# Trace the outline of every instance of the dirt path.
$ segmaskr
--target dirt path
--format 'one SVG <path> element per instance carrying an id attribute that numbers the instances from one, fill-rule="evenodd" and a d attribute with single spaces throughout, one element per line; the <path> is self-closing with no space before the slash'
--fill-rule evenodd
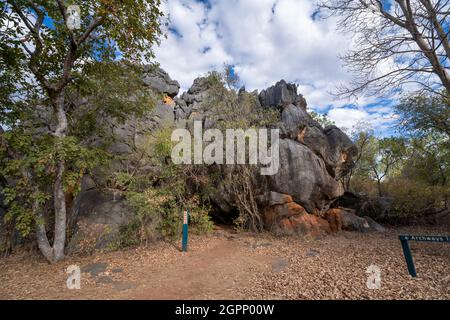
<path id="1" fill-rule="evenodd" d="M 198 252 L 194 251 L 184 254 L 173 264 L 168 267 L 146 276 L 145 283 L 154 284 L 124 295 L 123 298 L 138 299 L 234 299 L 245 298 L 236 294 L 236 288 L 249 285 L 250 276 L 256 272 L 262 272 L 271 262 L 271 257 L 251 254 L 242 247 L 242 243 L 223 238 L 214 243 L 212 247 Z"/>
<path id="2" fill-rule="evenodd" d="M 413 244 L 412 249 L 420 278 L 413 279 L 407 274 L 400 244 L 397 237 L 399 233 L 423 234 L 445 234 L 449 230 L 411 228 L 391 230 L 385 234 L 363 234 L 347 232 L 318 239 L 309 239 L 293 237 L 275 238 L 268 234 L 235 233 L 226 229 L 218 228 L 209 236 L 191 236 L 188 254 L 182 254 L 176 244 L 161 242 L 151 246 L 111 252 L 97 253 L 91 256 L 71 257 L 55 265 L 49 265 L 37 253 L 30 256 L 29 252 L 17 253 L 5 259 L 0 259 L 0 299 L 271 299 L 420 299 L 424 298 L 450 299 L 450 249 L 449 245 L 429 244 Z M 369 290 L 366 285 L 367 277 L 367 267 L 374 264 L 381 268 L 382 287 L 378 290 Z M 69 290 L 66 285 L 67 275 L 66 270 L 69 265 L 81 266 L 81 290 Z"/>
<path id="3" fill-rule="evenodd" d="M 226 229 L 217 228 L 211 236 L 191 236 L 188 253 L 181 253 L 176 244 L 162 242 L 150 247 L 106 253 L 99 253 L 89 257 L 73 257 L 54 265 L 48 265 L 37 253 L 31 259 L 27 253 L 17 254 L 0 262 L 0 299 L 22 298 L 29 299 L 41 298 L 48 299 L 233 299 L 246 298 L 237 294 L 237 289 L 248 285 L 252 274 L 262 271 L 271 265 L 273 258 L 255 253 L 251 246 L 256 248 L 261 241 L 257 235 L 245 234 L 238 235 Z M 68 290 L 66 286 L 67 275 L 65 271 L 69 265 L 76 265 L 81 267 L 81 290 Z"/>

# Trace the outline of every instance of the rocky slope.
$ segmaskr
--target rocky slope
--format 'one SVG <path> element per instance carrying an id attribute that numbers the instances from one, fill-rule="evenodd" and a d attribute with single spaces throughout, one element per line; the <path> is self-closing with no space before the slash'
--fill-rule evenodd
<path id="1" fill-rule="evenodd" d="M 297 93 L 297 86 L 283 80 L 260 92 L 253 92 L 262 107 L 279 110 L 281 122 L 279 126 L 282 134 L 280 142 L 280 169 L 277 174 L 267 177 L 267 188 L 258 198 L 264 216 L 265 228 L 279 234 L 291 233 L 318 235 L 337 231 L 343 228 L 363 231 L 373 229 L 368 221 L 342 209 L 330 209 L 330 205 L 344 192 L 338 180 L 354 165 L 353 160 L 357 153 L 357 148 L 343 132 L 335 126 L 328 126 L 324 128 L 308 114 L 306 100 L 302 95 Z M 190 89 L 179 96 L 179 84 L 175 81 L 162 69 L 145 67 L 143 80 L 145 85 L 145 90 L 151 90 L 161 97 L 155 108 L 141 119 L 133 119 L 122 125 L 111 124 L 111 131 L 120 139 L 110 148 L 112 152 L 126 156 L 144 133 L 165 125 L 181 128 L 189 128 L 193 120 L 202 120 L 206 127 L 214 125 L 209 120 L 208 107 L 205 103 L 210 89 L 207 79 L 203 77 L 195 79 Z M 83 184 L 83 190 L 76 200 L 77 219 L 89 224 L 111 225 L 114 229 L 128 221 L 130 213 L 121 197 L 113 194 L 105 195 L 105 191 L 96 189 L 96 182 L 87 176 Z M 233 207 L 223 192 L 212 198 L 225 216 Z"/>

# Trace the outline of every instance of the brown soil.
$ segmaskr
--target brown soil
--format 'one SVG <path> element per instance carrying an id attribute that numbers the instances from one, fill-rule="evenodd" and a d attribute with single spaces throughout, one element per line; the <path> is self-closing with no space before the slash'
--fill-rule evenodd
<path id="1" fill-rule="evenodd" d="M 184 254 L 180 252 L 178 243 L 159 242 L 151 246 L 111 252 L 98 252 L 91 256 L 70 257 L 59 263 L 50 265 L 43 260 L 38 253 L 18 252 L 8 258 L 0 259 L 0 299 L 450 299 L 450 244 L 424 243 L 411 243 L 419 278 L 412 279 L 408 274 L 397 234 L 448 234 L 448 230 L 411 228 L 391 229 L 385 234 L 377 233 L 363 234 L 351 232 L 342 232 L 337 235 L 314 239 L 294 237 L 276 238 L 268 234 L 235 233 L 229 229 L 216 228 L 210 236 L 191 236 L 188 253 Z M 81 290 L 69 290 L 66 285 L 67 276 L 66 270 L 69 265 L 79 265 L 82 271 Z M 366 285 L 367 277 L 366 270 L 371 263 L 381 267 L 381 289 L 368 289 Z"/>

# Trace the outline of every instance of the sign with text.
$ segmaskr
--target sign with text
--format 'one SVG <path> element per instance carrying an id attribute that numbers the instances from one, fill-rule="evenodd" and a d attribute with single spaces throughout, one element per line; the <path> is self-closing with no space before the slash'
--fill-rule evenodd
<path id="1" fill-rule="evenodd" d="M 450 236 L 417 236 L 405 235 L 401 235 L 403 236 L 399 236 L 400 240 L 418 241 L 433 242 L 450 242 Z"/>
<path id="2" fill-rule="evenodd" d="M 450 236 L 423 236 L 403 235 L 399 235 L 399 239 L 401 242 L 403 251 L 407 265 L 409 273 L 412 277 L 417 277 L 417 273 L 415 267 L 414 262 L 408 241 L 434 242 L 441 243 L 446 243 L 450 242 Z"/>

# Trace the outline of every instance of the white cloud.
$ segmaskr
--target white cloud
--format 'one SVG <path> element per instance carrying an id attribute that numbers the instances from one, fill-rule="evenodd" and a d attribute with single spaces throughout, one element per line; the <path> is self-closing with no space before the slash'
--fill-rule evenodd
<path id="1" fill-rule="evenodd" d="M 338 124 L 347 126 L 354 120 L 367 119 L 375 123 L 382 123 L 386 112 L 370 113 L 363 108 L 366 104 L 377 102 L 374 98 L 361 97 L 358 101 L 336 101 L 329 93 L 340 83 L 349 82 L 350 76 L 344 69 L 337 57 L 351 47 L 351 40 L 336 31 L 334 19 L 313 19 L 315 5 L 313 0 L 213 0 L 207 1 L 185 0 L 168 0 L 164 5 L 164 11 L 169 14 L 171 22 L 167 37 L 155 51 L 157 60 L 170 76 L 180 82 L 182 90 L 187 90 L 195 78 L 213 69 L 220 70 L 224 62 L 233 64 L 248 90 L 263 89 L 282 79 L 299 84 L 299 92 L 304 95 L 311 109 L 321 112 L 328 110 L 329 114 Z M 357 109 L 339 109 L 350 103 L 357 103 Z"/>
<path id="2" fill-rule="evenodd" d="M 389 107 L 386 106 L 382 108 L 384 109 L 372 110 L 377 108 L 370 108 L 370 111 L 362 109 L 354 108 L 337 108 L 331 109 L 328 113 L 328 117 L 335 122 L 337 126 L 347 130 L 351 129 L 360 122 L 369 123 L 374 130 L 377 135 L 384 135 L 392 130 L 392 126 L 395 120 L 396 120 L 396 116 Z"/>

